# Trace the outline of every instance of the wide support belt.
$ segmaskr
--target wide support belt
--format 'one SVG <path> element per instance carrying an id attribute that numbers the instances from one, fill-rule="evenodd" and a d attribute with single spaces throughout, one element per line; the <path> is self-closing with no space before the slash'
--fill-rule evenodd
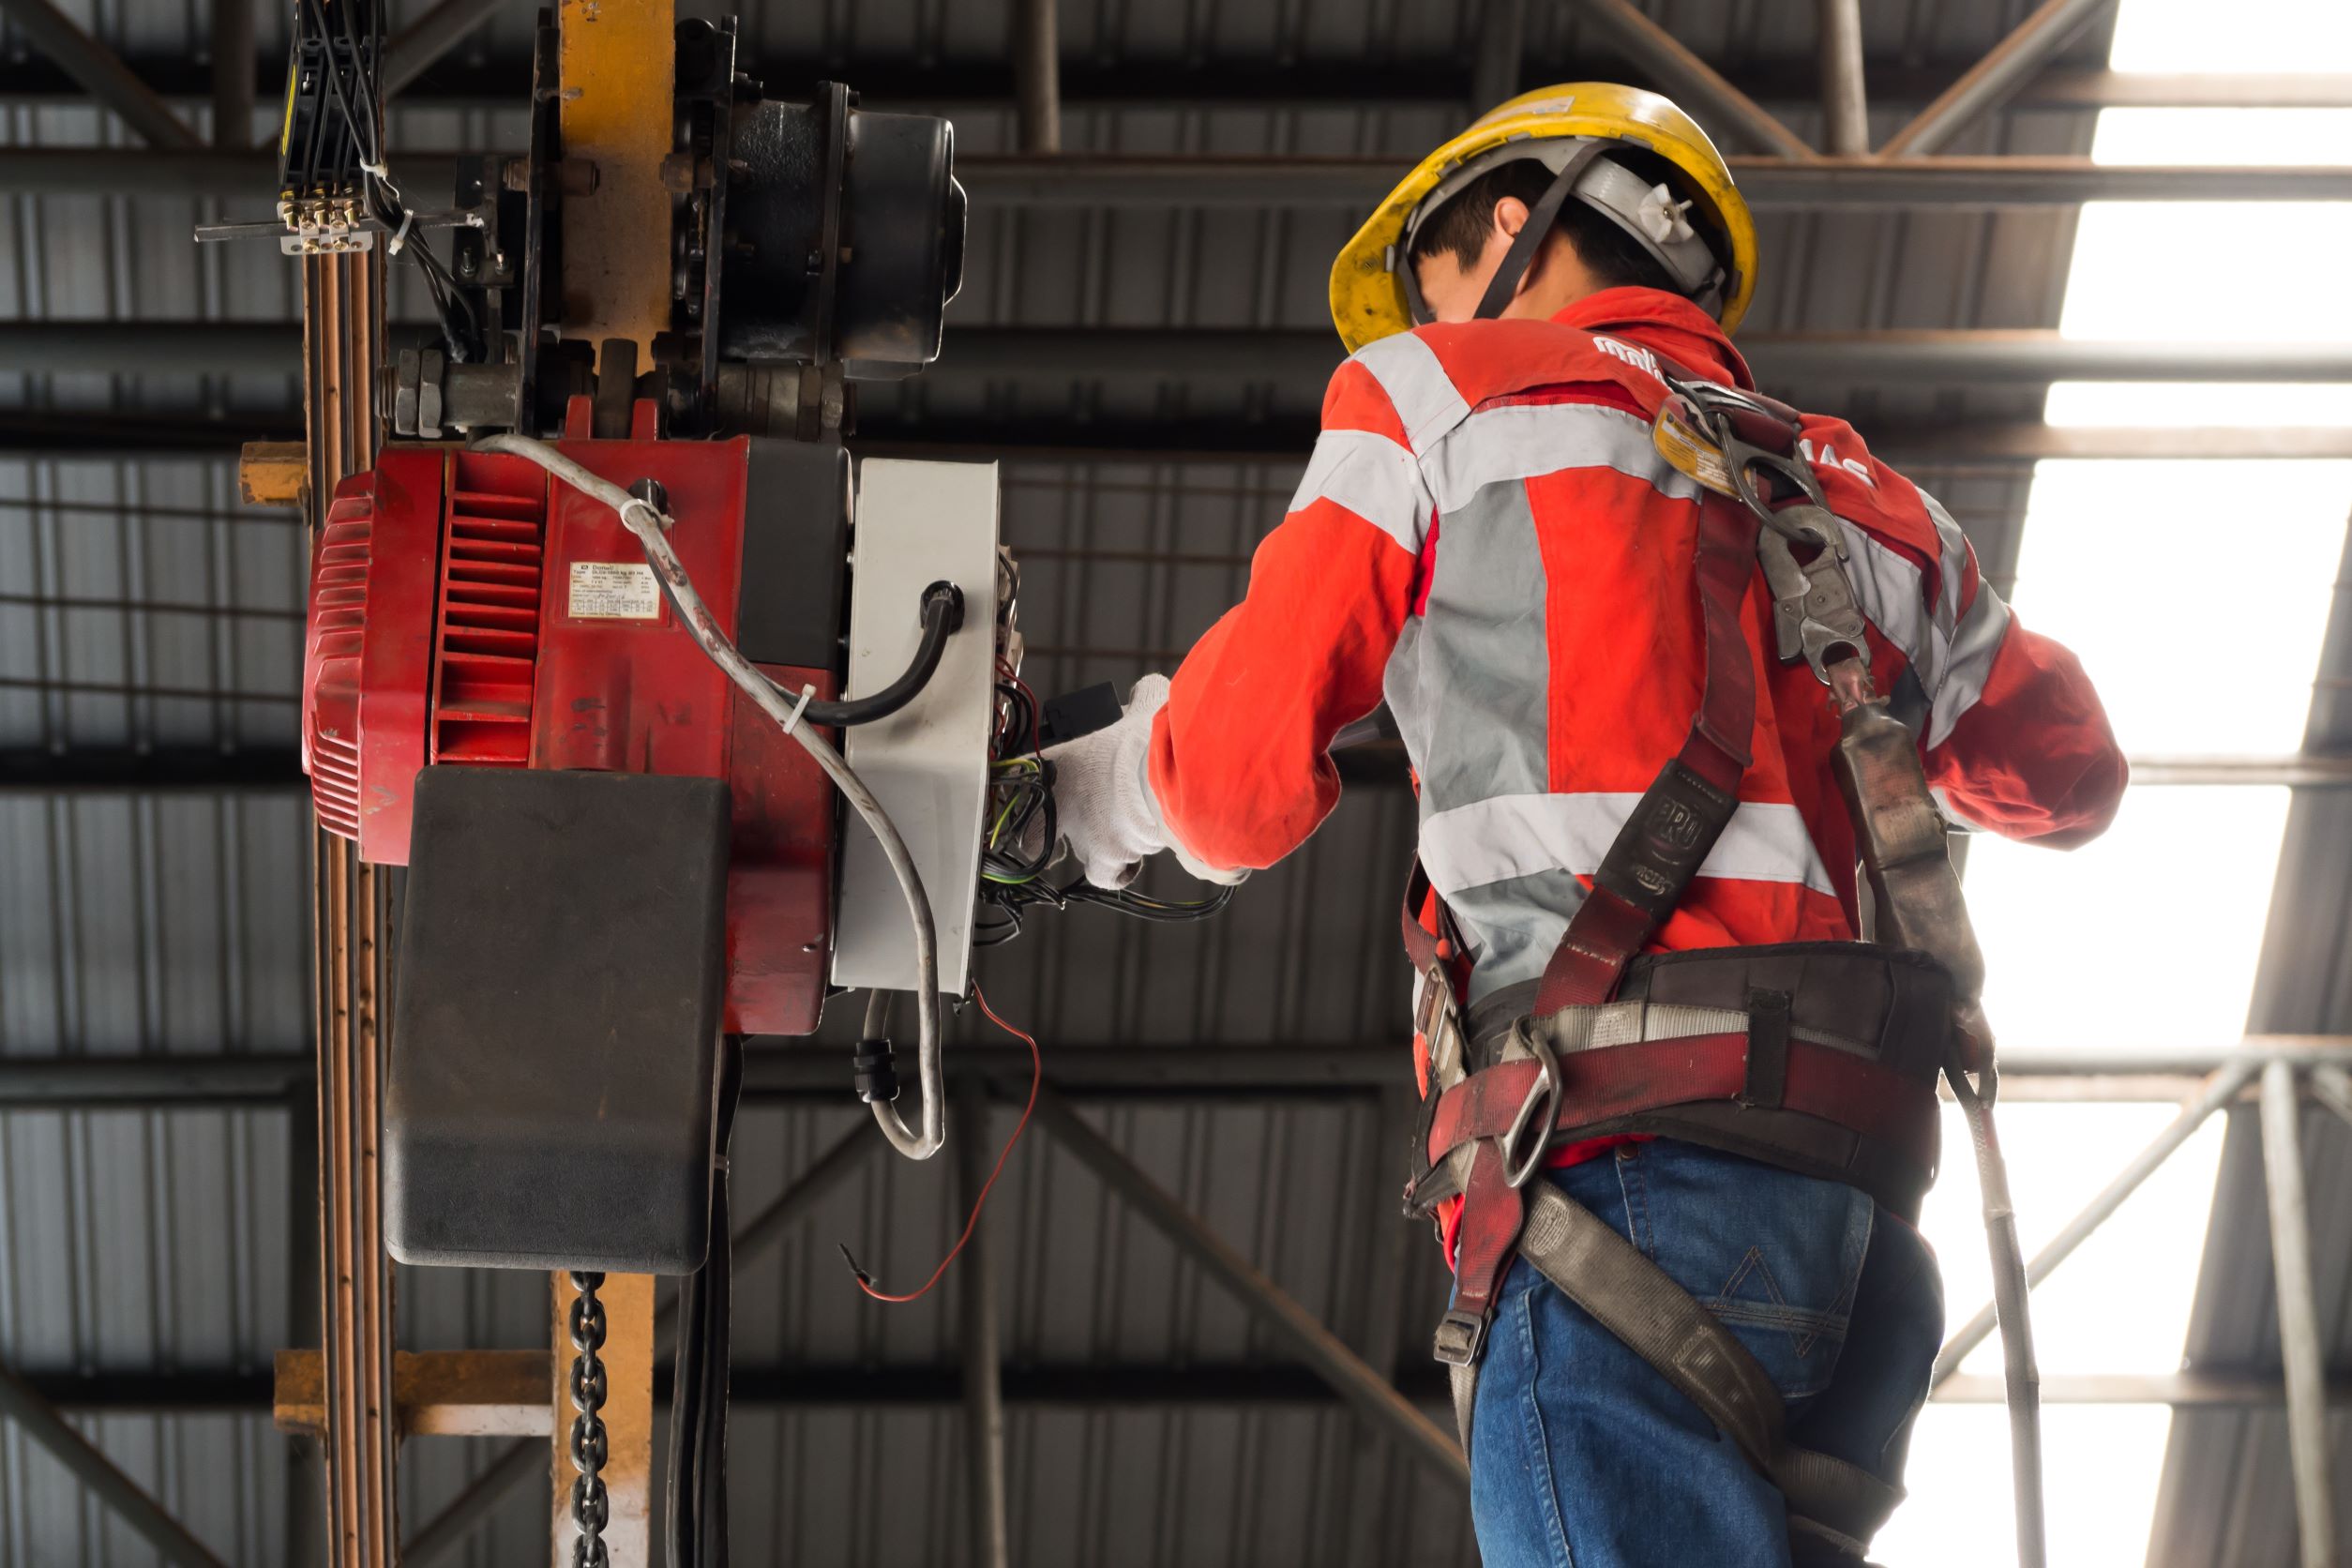
<path id="1" fill-rule="evenodd" d="M 1688 1036 L 1575 1051 L 1557 1057 L 1557 1108 L 1540 1136 L 1571 1138 L 1618 1119 L 1693 1103 L 1732 1101 L 1810 1115 L 1895 1148 L 1924 1176 L 1935 1168 L 1939 1115 L 1934 1085 L 1845 1049 L 1789 1039 L 1780 1059 L 1778 1095 L 1769 1103 L 1752 1099 L 1754 1061 L 1749 1032 Z M 1425 1157 L 1434 1168 L 1472 1138 L 1512 1142 L 1531 1100 L 1544 1091 L 1545 1063 L 1516 1059 L 1475 1073 L 1440 1095 L 1429 1127 Z"/>

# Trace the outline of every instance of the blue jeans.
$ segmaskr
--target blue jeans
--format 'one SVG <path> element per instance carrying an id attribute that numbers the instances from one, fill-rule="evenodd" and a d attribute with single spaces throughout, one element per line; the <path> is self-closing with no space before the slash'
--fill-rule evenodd
<path id="1" fill-rule="evenodd" d="M 1943 1321 L 1941 1285 L 1931 1251 L 1914 1229 L 1858 1190 L 1677 1141 L 1657 1139 L 1549 1174 L 1570 1197 L 1614 1227 L 1706 1304 L 1764 1364 L 1787 1402 L 1792 1441 L 1845 1458 L 1899 1484 L 1909 1423 L 1924 1398 Z M 1745 1568 L 1789 1563 L 1782 1497 L 1685 1397 L 1522 1259 L 1515 1262 L 1500 1295 L 1479 1377 L 1472 1440 L 1472 1512 L 1485 1568 Z"/>

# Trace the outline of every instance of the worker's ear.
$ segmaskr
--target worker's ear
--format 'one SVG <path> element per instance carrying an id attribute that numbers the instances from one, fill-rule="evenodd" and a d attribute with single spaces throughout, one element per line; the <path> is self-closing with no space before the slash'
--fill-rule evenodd
<path id="1" fill-rule="evenodd" d="M 1516 197 L 1505 196 L 1498 200 L 1493 210 L 1488 246 L 1491 251 L 1498 244 L 1506 249 L 1521 231 L 1530 216 L 1530 208 Z"/>

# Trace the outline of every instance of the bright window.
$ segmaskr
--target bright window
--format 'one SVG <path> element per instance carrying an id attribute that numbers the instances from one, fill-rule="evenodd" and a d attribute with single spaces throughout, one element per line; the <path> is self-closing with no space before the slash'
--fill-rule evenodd
<path id="1" fill-rule="evenodd" d="M 2043 463 L 2028 505 L 2013 601 L 2022 622 L 2073 647 L 2098 683 L 2125 749 L 2135 756 L 2277 757 L 2299 748 L 2352 496 L 2352 463 L 2178 461 Z M 2285 820 L 2286 792 L 2273 787 L 2136 789 L 2102 841 L 2066 856 L 1979 836 L 1969 849 L 1968 888 L 1991 970 L 1986 1010 L 2009 1050 L 2209 1048 L 2241 1034 Z M 2061 328 L 2084 339 L 2231 341 L 2352 340 L 2352 295 L 2319 282 L 2352 248 L 2352 204 L 2096 204 L 2084 211 Z M 2223 1129 L 2210 1123 L 2033 1297 L 2043 1375 L 2170 1372 L 2181 1354 Z M 2163 1406 L 2044 1407 L 2051 1560 L 2082 1568 L 2142 1562 L 2170 1417 Z M 1999 1409 L 1938 1404 L 1922 1415 L 1911 1457 L 1914 1496 L 1879 1541 L 1876 1559 L 1908 1568 L 2011 1560 L 2009 1446 Z M 2123 0 L 2113 52 L 2117 69 L 2260 72 L 2352 69 L 2352 8 L 2338 0 L 2260 0 L 2229 7 L 2225 27 L 2204 0 Z M 2088 1201 L 2175 1113 L 2171 1106 L 2012 1106 L 2002 1125 L 2028 1254 Z M 2352 112 L 2112 110 L 2102 113 L 2093 156 L 2104 162 L 2257 164 L 2352 162 Z M 2073 425 L 2220 426 L 2352 424 L 2352 387 L 2072 385 L 2053 387 L 2047 417 Z M 1966 1138 L 1955 1115 L 1948 1123 L 1946 1176 L 1924 1218 L 1945 1268 L 1949 1317 L 1954 1328 L 1989 1297 L 1989 1277 Z M 1998 1348 L 1988 1344 L 1963 1370 L 1998 1376 Z"/>

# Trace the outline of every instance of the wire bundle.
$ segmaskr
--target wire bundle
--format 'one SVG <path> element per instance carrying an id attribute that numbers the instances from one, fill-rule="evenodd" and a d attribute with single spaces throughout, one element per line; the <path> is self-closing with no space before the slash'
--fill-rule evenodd
<path id="1" fill-rule="evenodd" d="M 1021 934 L 1025 913 L 1041 906 L 1063 911 L 1074 904 L 1096 905 L 1135 918 L 1168 923 L 1203 920 L 1225 908 L 1233 894 L 1229 886 L 1201 900 L 1171 900 L 1128 889 L 1103 889 L 1078 878 L 1057 886 L 1045 877 L 1059 851 L 1058 819 L 1053 799 L 1053 769 L 1039 746 L 1041 714 L 1035 693 L 1001 661 L 997 689 L 999 716 L 991 761 L 988 830 L 983 845 L 979 894 L 982 916 L 972 938 L 974 947 L 999 945 Z"/>
<path id="2" fill-rule="evenodd" d="M 363 192 L 369 216 L 384 227 L 391 254 L 408 254 L 423 276 L 450 358 L 468 363 L 487 357 L 480 318 L 448 269 L 415 227 L 415 216 L 390 177 L 381 143 L 382 104 L 368 69 L 354 68 L 348 93 L 331 45 L 325 51 L 324 86 L 360 156 Z M 355 68 L 381 57 L 381 37 L 374 53 L 364 51 L 351 3 L 329 7 L 324 0 L 298 0 L 295 23 L 324 42 L 338 29 Z"/>

